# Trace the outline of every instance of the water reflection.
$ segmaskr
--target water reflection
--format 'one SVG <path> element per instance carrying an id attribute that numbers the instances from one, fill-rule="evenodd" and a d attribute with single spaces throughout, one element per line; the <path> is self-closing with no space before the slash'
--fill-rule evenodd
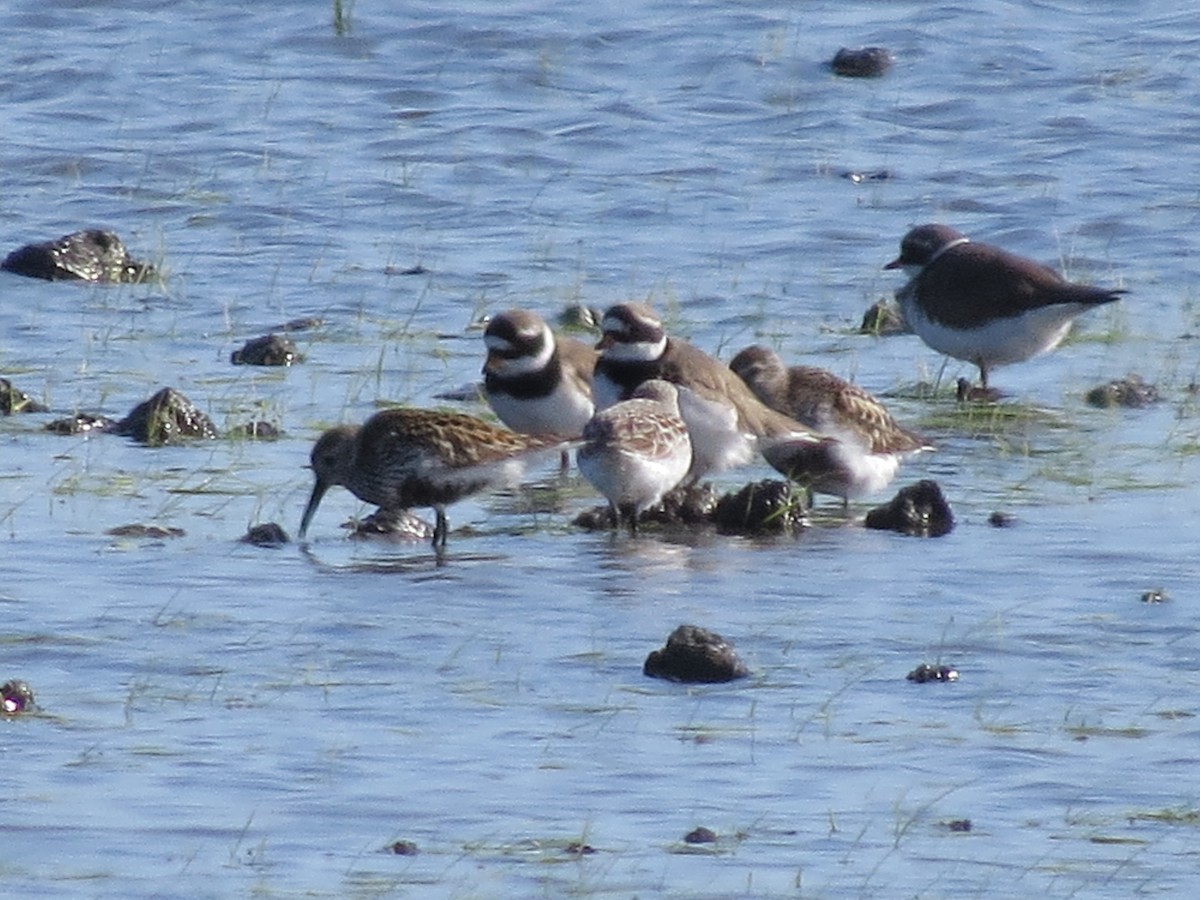
<path id="1" fill-rule="evenodd" d="M 698 555 L 703 553 L 705 541 L 699 533 L 667 537 L 643 533 L 634 538 L 624 532 L 615 530 L 610 533 L 602 533 L 592 536 L 586 547 L 587 552 L 605 574 L 620 573 L 636 581 L 693 568 Z M 621 583 L 614 583 L 613 592 L 619 594 L 622 590 Z"/>

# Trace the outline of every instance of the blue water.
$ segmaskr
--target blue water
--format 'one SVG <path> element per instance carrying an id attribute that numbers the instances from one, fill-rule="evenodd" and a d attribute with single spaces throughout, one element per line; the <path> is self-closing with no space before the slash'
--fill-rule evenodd
<path id="1" fill-rule="evenodd" d="M 1191 610 L 1200 559 L 1200 427 L 1196 402 L 1200 220 L 1194 148 L 1200 143 L 1200 45 L 1192 15 L 1166 3 L 630 3 L 625 5 L 349 3 L 348 32 L 336 33 L 332 3 L 11 2 L 0 35 L 0 252 L 87 226 L 108 226 L 167 273 L 163 284 L 101 288 L 0 276 L 0 373 L 55 411 L 0 419 L 0 677 L 28 680 L 43 712 L 0 722 L 1 891 L 7 896 L 515 896 L 1115 897 L 1190 894 L 1196 881 L 1199 641 Z M 676 332 L 724 358 L 754 340 L 856 379 L 939 445 L 900 474 L 939 480 L 959 519 L 951 536 L 927 541 L 868 531 L 830 507 L 794 540 L 650 534 L 636 541 L 574 530 L 572 517 L 600 501 L 577 480 L 548 500 L 501 494 L 455 505 L 447 566 L 437 567 L 426 545 L 346 542 L 338 523 L 365 509 L 343 490 L 326 497 L 305 545 L 266 550 L 235 543 L 251 523 L 277 521 L 293 533 L 310 487 L 307 454 L 322 427 L 366 418 L 380 401 L 427 403 L 478 378 L 483 316 L 517 304 L 543 311 L 649 300 Z M 883 267 L 910 225 L 938 220 L 1130 295 L 1081 322 L 1075 339 L 1049 356 L 996 373 L 1016 415 L 961 414 L 946 394 L 919 400 L 911 385 L 973 374 L 910 338 L 855 335 L 862 311 L 900 285 Z M 148 450 L 112 436 L 55 437 L 40 426 L 79 409 L 119 417 L 164 384 L 180 389 L 225 428 L 260 417 L 282 426 L 285 438 Z M 713 628 L 733 642 L 755 675 L 732 686 L 686 688 L 642 678 L 641 661 L 681 621 Z M 231 350 L 296 316 L 320 316 L 323 326 L 295 336 L 307 361 L 286 371 L 229 366 Z M 1091 410 L 1081 398 L 1090 387 L 1134 371 L 1159 386 L 1164 402 L 1145 410 Z M 888 46 L 897 65 L 881 80 L 838 80 L 823 65 L 841 45 Z M 959 682 L 916 686 L 903 677 L 921 661 L 954 664 Z M 134 522 L 182 528 L 179 539 L 116 538 L 106 530 Z M 693 849 L 681 838 L 698 824 L 718 832 L 716 847 Z M 722 476 L 722 488 L 770 474 L 753 468 Z M 399 838 L 417 843 L 417 857 L 383 852 Z M 552 460 L 530 480 L 560 488 Z M 992 510 L 1012 512 L 1014 528 L 989 527 Z"/>

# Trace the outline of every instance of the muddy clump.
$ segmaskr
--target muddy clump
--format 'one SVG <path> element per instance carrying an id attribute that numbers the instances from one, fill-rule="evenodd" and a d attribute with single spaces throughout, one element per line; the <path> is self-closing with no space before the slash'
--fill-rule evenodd
<path id="1" fill-rule="evenodd" d="M 956 400 L 960 403 L 979 403 L 983 404 L 996 403 L 1004 396 L 997 388 L 973 385 L 968 379 L 961 377 L 956 380 Z"/>
<path id="2" fill-rule="evenodd" d="M 325 324 L 325 320 L 321 317 L 309 316 L 305 316 L 292 319 L 276 326 L 273 330 L 288 333 L 292 332 L 313 330 L 319 328 Z"/>
<path id="3" fill-rule="evenodd" d="M 385 266 L 384 270 L 384 274 L 390 276 L 414 276 L 427 274 L 429 270 L 421 264 L 418 263 L 413 265 L 403 268 L 392 265 Z"/>
<path id="4" fill-rule="evenodd" d="M 566 307 L 558 314 L 557 321 L 562 328 L 569 330 L 592 332 L 598 332 L 603 314 L 602 310 L 582 304 L 573 304 Z"/>
<path id="5" fill-rule="evenodd" d="M 44 426 L 45 430 L 55 434 L 66 435 L 75 435 L 89 433 L 101 433 L 109 431 L 115 427 L 114 420 L 102 415 L 81 412 L 69 417 L 53 420 Z"/>
<path id="6" fill-rule="evenodd" d="M 580 512 L 573 521 L 574 526 L 590 531 L 614 530 L 617 526 L 615 516 L 610 506 L 605 505 L 591 508 Z"/>
<path id="7" fill-rule="evenodd" d="M 16 413 L 32 413 L 49 411 L 47 407 L 33 399 L 22 391 L 16 388 L 8 379 L 0 378 L 0 414 L 9 415 Z"/>
<path id="8" fill-rule="evenodd" d="M 648 676 L 684 683 L 717 683 L 726 682 L 747 676 L 749 671 L 726 640 L 718 634 L 697 626 L 684 624 L 678 627 L 669 635 L 664 648 L 650 652 L 644 663 L 643 673 Z"/>
<path id="9" fill-rule="evenodd" d="M 163 388 L 149 399 L 138 405 L 113 428 L 114 433 L 131 438 L 150 447 L 176 443 L 188 439 L 212 439 L 218 436 L 217 429 L 208 416 L 199 410 L 181 393 L 171 388 Z"/>
<path id="10" fill-rule="evenodd" d="M 714 521 L 719 531 L 728 534 L 769 534 L 792 533 L 807 526 L 807 503 L 804 491 L 795 489 L 791 483 L 775 479 L 764 480 L 746 485 L 737 492 L 723 495 L 715 506 Z"/>
<path id="11" fill-rule="evenodd" d="M 391 510 L 380 508 L 361 520 L 351 520 L 343 525 L 349 532 L 349 538 L 360 540 L 378 538 L 385 538 L 404 541 L 429 541 L 433 534 L 433 527 L 410 510 L 406 509 Z"/>
<path id="12" fill-rule="evenodd" d="M 937 483 L 931 480 L 923 480 L 913 485 L 901 489 L 889 504 L 875 508 L 867 513 L 864 524 L 867 528 L 893 531 L 910 536 L 937 537 L 948 534 L 954 528 L 954 518 L 950 507 Z"/>
<path id="13" fill-rule="evenodd" d="M 830 63 L 830 67 L 834 74 L 844 77 L 865 78 L 881 77 L 889 71 L 894 62 L 894 56 L 884 47 L 843 48 L 839 49 Z"/>
<path id="14" fill-rule="evenodd" d="M 701 844 L 709 844 L 716 843 L 718 836 L 715 832 L 708 828 L 703 826 L 699 826 L 686 834 L 683 839 L 685 843 L 694 845 Z"/>
<path id="15" fill-rule="evenodd" d="M 239 538 L 239 542 L 262 547 L 279 547 L 289 543 L 289 536 L 281 526 L 273 522 L 256 525 L 249 528 L 246 534 Z"/>
<path id="16" fill-rule="evenodd" d="M 959 674 L 955 668 L 947 665 L 934 665 L 923 663 L 907 674 L 906 679 L 915 683 L 940 682 L 949 682 L 958 680 Z"/>
<path id="17" fill-rule="evenodd" d="M 908 333 L 908 327 L 899 308 L 894 304 L 880 300 L 867 309 L 862 318 L 859 328 L 859 333 L 880 336 L 887 336 Z"/>
<path id="18" fill-rule="evenodd" d="M 270 367 L 289 366 L 301 360 L 301 356 L 293 342 L 285 336 L 275 333 L 248 340 L 240 349 L 231 352 L 231 364 L 236 365 L 248 365 Z"/>
<path id="19" fill-rule="evenodd" d="M 231 437 L 240 437 L 252 440 L 271 441 L 279 439 L 283 433 L 279 427 L 270 422 L 255 420 L 232 428 L 226 433 Z"/>
<path id="20" fill-rule="evenodd" d="M 642 512 L 638 520 L 639 527 L 646 524 L 669 527 L 707 525 L 712 524 L 719 497 L 714 486 L 707 482 L 702 484 L 676 488 L 665 495 L 660 503 Z M 590 530 L 613 530 L 617 527 L 615 517 L 608 504 L 580 512 L 573 522 L 574 526 Z"/>
<path id="21" fill-rule="evenodd" d="M 5 715 L 12 716 L 37 709 L 33 692 L 29 685 L 23 680 L 12 679 L 0 686 L 0 711 Z"/>
<path id="22" fill-rule="evenodd" d="M 661 503 L 643 513 L 640 521 L 668 525 L 688 525 L 711 524 L 718 500 L 718 496 L 715 487 L 710 483 L 706 483 L 674 488 L 664 496 Z"/>
<path id="23" fill-rule="evenodd" d="M 71 280 L 99 283 L 141 283 L 155 275 L 155 269 L 149 264 L 132 259 L 120 238 L 114 232 L 97 229 L 87 229 L 64 235 L 54 240 L 26 245 L 10 253 L 0 264 L 0 268 L 18 275 L 52 281 Z"/>
<path id="24" fill-rule="evenodd" d="M 886 169 L 880 169 L 876 170 L 844 170 L 839 174 L 844 178 L 855 184 L 863 184 L 873 182 L 881 182 L 890 180 L 894 178 L 893 171 Z"/>
<path id="25" fill-rule="evenodd" d="M 1094 407 L 1105 409 L 1121 407 L 1126 408 L 1143 408 L 1160 401 L 1161 397 L 1156 386 L 1145 382 L 1140 375 L 1130 374 L 1125 377 L 1093 388 L 1086 393 L 1085 399 L 1088 404 Z"/>
<path id="26" fill-rule="evenodd" d="M 127 524 L 106 530 L 105 535 L 117 537 L 162 540 L 170 538 L 177 538 L 185 536 L 185 530 L 170 526 L 148 525 L 137 523 Z"/>

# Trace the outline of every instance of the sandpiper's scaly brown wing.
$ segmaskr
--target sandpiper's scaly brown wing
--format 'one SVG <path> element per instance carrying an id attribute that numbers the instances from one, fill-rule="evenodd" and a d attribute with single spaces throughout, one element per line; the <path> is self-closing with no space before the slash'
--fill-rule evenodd
<path id="1" fill-rule="evenodd" d="M 817 366 L 785 366 L 776 352 L 757 344 L 738 352 L 730 363 L 730 370 L 741 378 L 766 405 L 789 415 L 827 438 L 818 444 L 790 444 L 786 442 L 764 449 L 764 456 L 782 473 L 809 486 L 813 491 L 841 496 L 844 501 L 880 490 L 892 480 L 903 456 L 929 447 L 921 437 L 899 425 L 879 400 L 867 391 Z"/>

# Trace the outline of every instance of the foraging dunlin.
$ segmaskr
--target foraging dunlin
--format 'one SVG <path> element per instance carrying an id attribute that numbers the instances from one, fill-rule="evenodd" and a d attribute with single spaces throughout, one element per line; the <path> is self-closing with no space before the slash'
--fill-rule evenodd
<path id="1" fill-rule="evenodd" d="M 527 435 L 500 428 L 469 415 L 425 409 L 397 408 L 378 412 L 360 426 L 339 426 L 325 432 L 317 441 L 310 456 L 316 482 L 302 518 L 299 535 L 302 539 L 320 502 L 329 487 L 341 484 L 361 500 L 391 510 L 430 506 L 437 512 L 432 546 L 443 548 L 448 532 L 445 507 L 482 490 L 511 484 L 520 478 L 524 457 L 534 451 L 562 446 L 564 439 L 549 435 Z"/>

